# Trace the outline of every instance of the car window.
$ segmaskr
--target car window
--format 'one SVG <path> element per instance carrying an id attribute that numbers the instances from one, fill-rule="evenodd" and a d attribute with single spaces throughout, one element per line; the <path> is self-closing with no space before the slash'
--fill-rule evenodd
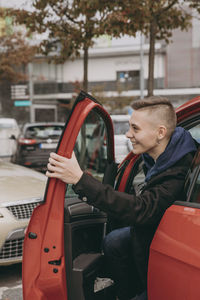
<path id="1" fill-rule="evenodd" d="M 14 119 L 4 118 L 0 118 L 0 129 L 18 129 L 18 125 L 16 120 Z"/>
<path id="2" fill-rule="evenodd" d="M 58 137 L 61 135 L 63 128 L 63 126 L 59 126 L 55 125 L 57 126 L 32 126 L 27 128 L 25 135 L 26 138 L 46 138 L 44 139 Z"/>
<path id="3" fill-rule="evenodd" d="M 106 127 L 104 122 L 102 118 L 96 112 L 92 110 L 88 115 L 84 122 L 78 135 L 74 149 L 75 154 L 82 170 L 86 171 L 100 181 L 102 181 L 106 165 L 107 157 L 107 140 Z M 71 197 L 75 196 L 71 185 L 67 185 L 67 192 L 66 197 Z"/>
<path id="4" fill-rule="evenodd" d="M 189 129 L 189 131 L 195 140 L 196 139 L 200 144 L 200 124 L 198 124 L 192 128 Z"/>
<path id="5" fill-rule="evenodd" d="M 6 124 L 0 123 L 0 129 L 8 129 L 17 128 L 17 126 L 15 124 L 11 123 L 4 123 Z"/>

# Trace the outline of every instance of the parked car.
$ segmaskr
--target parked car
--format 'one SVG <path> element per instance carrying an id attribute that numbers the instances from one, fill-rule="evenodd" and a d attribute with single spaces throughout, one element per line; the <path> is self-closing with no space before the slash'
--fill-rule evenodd
<path id="1" fill-rule="evenodd" d="M 23 258 L 23 300 L 40 300 L 44 298 L 48 300 L 108 300 L 115 299 L 113 295 L 113 285 L 100 289 L 94 289 L 96 279 L 102 277 L 106 268 L 102 251 L 102 240 L 105 235 L 106 227 L 109 223 L 106 214 L 80 200 L 74 192 L 70 185 L 66 185 L 61 181 L 53 178 L 48 180 L 44 203 L 35 209 L 29 224 L 25 238 Z M 200 290 L 199 280 L 200 275 L 200 153 L 199 147 L 186 179 L 185 190 L 187 201 L 180 199 L 167 209 L 158 227 L 151 245 L 148 270 L 148 300 L 180 300 L 184 299 L 199 300 Z M 104 124 L 106 135 L 107 157 L 107 164 L 104 169 L 97 170 L 93 175 L 99 180 L 114 186 L 116 190 L 129 193 L 135 178 L 142 170 L 142 156 L 135 155 L 131 152 L 118 167 L 117 176 L 113 176 L 116 169 L 114 153 L 114 135 L 112 121 L 110 117 L 100 104 L 89 95 L 82 92 L 77 99 L 71 115 L 65 126 L 62 138 L 57 149 L 57 153 L 70 158 L 78 137 L 80 146 L 83 137 L 83 145 L 85 141 L 85 130 L 88 120 L 93 120 L 96 125 L 100 122 Z M 200 96 L 186 103 L 177 109 L 178 125 L 196 133 L 194 137 L 198 140 L 200 119 Z M 91 172 L 90 165 L 85 165 L 84 170 Z M 77 152 L 77 157 L 79 161 L 84 158 L 80 156 L 82 152 Z M 87 151 L 83 151 L 85 156 Z M 84 134 L 80 134 L 82 130 Z"/>
<path id="2" fill-rule="evenodd" d="M 20 132 L 20 129 L 16 120 L 12 118 L 0 118 L 0 158 L 6 161 L 11 161 L 12 157 L 15 155 L 17 147 L 17 140 L 19 136 Z"/>
<path id="3" fill-rule="evenodd" d="M 117 163 L 121 163 L 122 161 L 132 149 L 132 146 L 129 140 L 125 135 L 129 128 L 129 125 L 130 115 L 111 115 L 112 122 L 113 122 L 114 130 L 114 134 L 115 154 L 115 159 Z"/>
<path id="4" fill-rule="evenodd" d="M 24 236 L 24 231 L 27 226 L 34 208 L 43 201 L 44 192 L 46 183 L 46 176 L 40 173 L 21 166 L 0 160 L 0 232 L 0 265 L 7 265 L 21 262 Z"/>
<path id="5" fill-rule="evenodd" d="M 55 151 L 61 134 L 64 127 L 64 123 L 54 122 L 49 123 L 29 123 L 25 124 L 22 130 L 22 133 L 18 140 L 17 145 L 17 149 L 16 154 L 13 161 L 21 165 L 34 168 L 40 170 L 46 169 L 47 164 L 50 152 Z"/>

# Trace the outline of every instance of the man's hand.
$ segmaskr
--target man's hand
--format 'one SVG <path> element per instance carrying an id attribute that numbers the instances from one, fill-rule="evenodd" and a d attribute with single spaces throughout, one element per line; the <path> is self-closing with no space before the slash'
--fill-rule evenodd
<path id="1" fill-rule="evenodd" d="M 83 173 L 83 172 L 80 167 L 73 151 L 71 159 L 69 159 L 59 155 L 55 153 L 51 153 L 50 156 L 48 165 L 47 166 L 48 170 L 45 175 L 51 178 L 57 178 L 68 184 L 76 184 L 80 179 Z"/>

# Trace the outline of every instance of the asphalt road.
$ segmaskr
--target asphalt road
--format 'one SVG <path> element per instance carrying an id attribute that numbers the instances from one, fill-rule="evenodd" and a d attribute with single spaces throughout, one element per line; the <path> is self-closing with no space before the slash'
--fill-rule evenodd
<path id="1" fill-rule="evenodd" d="M 15 264 L 15 265 L 0 267 L 0 300 L 23 300 L 22 291 L 22 274 L 21 270 L 22 266 L 21 264 Z M 111 279 L 105 278 L 97 278 L 94 287 L 95 291 L 101 290 L 101 289 L 111 285 L 112 283 Z"/>
<path id="2" fill-rule="evenodd" d="M 21 271 L 22 265 L 20 264 L 15 264 L 15 265 L 0 267 L 0 300 L 21 300 L 23 299 L 22 294 L 22 290 Z"/>

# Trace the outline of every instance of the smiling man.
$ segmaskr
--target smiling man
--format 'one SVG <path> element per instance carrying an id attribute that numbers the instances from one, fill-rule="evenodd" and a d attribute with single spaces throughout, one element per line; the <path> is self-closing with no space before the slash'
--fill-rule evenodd
<path id="1" fill-rule="evenodd" d="M 116 285 L 117 296 L 120 300 L 139 299 L 147 299 L 146 288 L 147 290 L 147 276 L 149 249 L 151 242 L 157 227 L 165 211 L 175 200 L 184 199 L 183 190 L 186 175 L 196 149 L 196 145 L 189 132 L 180 127 L 176 127 L 176 116 L 175 111 L 171 103 L 168 99 L 159 97 L 151 97 L 143 100 L 135 101 L 133 105 L 134 110 L 130 119 L 129 125 L 129 129 L 126 135 L 130 140 L 133 146 L 133 154 L 141 154 L 144 162 L 145 183 L 139 192 L 131 195 L 126 193 L 117 191 L 109 185 L 103 184 L 82 170 L 79 165 L 74 154 L 70 160 L 54 153 L 50 155 L 48 167 L 47 176 L 60 179 L 67 183 L 71 183 L 75 192 L 81 197 L 87 199 L 88 204 L 95 206 L 121 222 L 127 227 L 120 228 L 112 231 L 105 237 L 103 248 L 106 262 L 110 276 L 114 281 Z"/>
<path id="2" fill-rule="evenodd" d="M 169 101 L 164 98 L 160 98 L 160 104 L 152 104 L 158 101 L 156 97 L 151 97 L 150 100 L 136 101 L 133 105 L 134 110 L 130 119 L 130 123 L 129 130 L 126 135 L 132 143 L 133 147 L 133 151 L 135 154 L 148 153 L 155 161 L 160 154 L 164 151 L 169 141 L 172 134 L 176 127 L 176 115 L 173 107 Z"/>

